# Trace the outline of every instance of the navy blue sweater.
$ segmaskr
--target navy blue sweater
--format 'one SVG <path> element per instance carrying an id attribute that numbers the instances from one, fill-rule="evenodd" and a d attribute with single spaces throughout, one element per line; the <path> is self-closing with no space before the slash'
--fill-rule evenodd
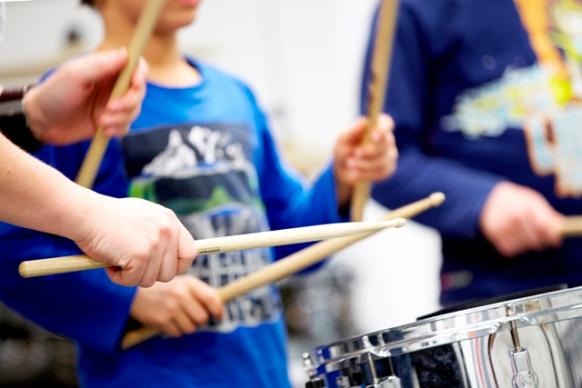
<path id="1" fill-rule="evenodd" d="M 397 171 L 393 178 L 374 187 L 372 197 L 388 207 L 397 207 L 436 191 L 442 191 L 448 196 L 445 205 L 419 217 L 419 221 L 438 230 L 443 237 L 442 294 L 441 300 L 444 304 L 477 298 L 482 298 L 562 282 L 574 285 L 582 283 L 582 240 L 567 240 L 560 249 L 527 254 L 511 259 L 502 257 L 482 235 L 479 228 L 479 217 L 486 198 L 497 183 L 506 180 L 530 187 L 541 193 L 555 209 L 565 214 L 582 213 L 582 201 L 556 195 L 556 181 L 554 175 L 536 173 L 531 161 L 540 158 L 539 151 L 530 151 L 524 129 L 537 113 L 551 114 L 560 109 L 549 86 L 551 75 L 539 64 L 518 9 L 512 0 L 403 0 L 398 20 L 397 33 L 388 94 L 384 109 L 395 118 L 397 143 L 401 154 Z M 362 87 L 362 110 L 365 111 L 367 96 Z M 369 44 L 365 69 L 369 69 L 371 48 Z M 368 83 L 371 74 L 365 70 L 363 86 Z"/>

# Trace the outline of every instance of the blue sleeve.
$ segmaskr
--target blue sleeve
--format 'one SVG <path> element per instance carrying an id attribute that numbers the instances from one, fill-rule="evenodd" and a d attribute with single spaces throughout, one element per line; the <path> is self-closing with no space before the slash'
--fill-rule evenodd
<path id="1" fill-rule="evenodd" d="M 346 221 L 345 217 L 340 217 L 337 200 L 335 179 L 332 166 L 328 166 L 311 185 L 305 184 L 297 174 L 284 165 L 270 131 L 265 117 L 255 103 L 255 121 L 257 125 L 258 142 L 255 158 L 261 195 L 266 210 L 269 223 L 272 229 L 280 229 Z M 275 248 L 276 258 L 284 257 L 300 249 L 306 245 L 296 245 Z"/>
<path id="2" fill-rule="evenodd" d="M 28 279 L 21 278 L 17 273 L 20 260 L 42 257 L 51 257 L 63 255 L 78 254 L 78 251 L 71 242 L 51 236 L 35 234 L 33 242 L 28 235 L 21 245 L 17 243 L 12 246 L 24 248 L 4 252 L 12 259 L 4 260 L 0 277 L 0 299 L 8 306 L 48 330 L 64 336 L 97 350 L 104 352 L 111 352 L 117 349 L 127 320 L 135 292 L 134 288 L 118 286 L 110 281 L 104 270 L 98 270 Z M 25 248 L 27 243 L 33 243 L 35 247 Z"/>
<path id="3" fill-rule="evenodd" d="M 390 84 L 384 110 L 392 115 L 396 124 L 395 135 L 400 154 L 397 171 L 390 179 L 375 185 L 372 192 L 373 198 L 389 208 L 394 208 L 422 198 L 436 191 L 443 191 L 447 197 L 445 204 L 418 217 L 419 221 L 437 229 L 445 236 L 453 238 L 471 238 L 479 232 L 479 218 L 482 206 L 494 185 L 499 181 L 499 177 L 466 167 L 457 162 L 440 158 L 430 154 L 428 143 L 430 136 L 430 128 L 425 119 L 431 115 L 431 107 L 428 101 L 432 78 L 431 71 L 439 68 L 433 54 L 437 50 L 436 43 L 429 40 L 432 36 L 441 45 L 446 38 L 443 34 L 446 29 L 437 30 L 426 24 L 416 9 L 403 2 L 399 14 L 397 31 L 390 77 Z M 371 74 L 366 70 L 363 78 L 361 99 L 362 103 L 361 110 L 365 111 L 367 96 L 366 90 Z M 367 50 L 365 69 L 370 69 L 372 37 Z M 371 30 L 375 31 L 377 14 Z"/>

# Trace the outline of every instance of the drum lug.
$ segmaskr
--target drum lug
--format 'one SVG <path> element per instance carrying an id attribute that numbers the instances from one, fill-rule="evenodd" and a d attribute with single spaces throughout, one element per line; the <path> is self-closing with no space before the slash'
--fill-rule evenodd
<path id="1" fill-rule="evenodd" d="M 401 379 L 395 376 L 390 376 L 386 378 L 381 380 L 375 387 L 380 388 L 402 388 Z"/>
<path id="2" fill-rule="evenodd" d="M 513 388 L 538 388 L 539 378 L 533 370 L 530 357 L 528 351 L 523 348 L 517 349 L 519 350 L 510 351 L 510 355 L 512 363 L 513 376 L 512 383 Z"/>
<path id="3" fill-rule="evenodd" d="M 303 367 L 305 371 L 308 375 L 310 377 L 314 377 L 317 375 L 316 370 L 315 363 L 313 357 L 314 356 L 310 353 L 306 352 L 302 354 Z"/>
<path id="4" fill-rule="evenodd" d="M 306 383 L 305 388 L 325 388 L 326 386 L 325 381 L 321 378 L 314 378 L 312 379 Z"/>

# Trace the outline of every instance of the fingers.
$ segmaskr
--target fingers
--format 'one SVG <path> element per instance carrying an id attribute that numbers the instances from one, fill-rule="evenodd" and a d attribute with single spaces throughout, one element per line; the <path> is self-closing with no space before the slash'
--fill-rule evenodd
<path id="1" fill-rule="evenodd" d="M 358 143 L 350 143 L 346 137 L 338 142 L 338 146 L 335 155 L 335 160 L 339 169 L 339 177 L 346 179 L 343 183 L 352 185 L 358 182 L 373 181 L 378 181 L 384 179 L 395 171 L 398 154 L 392 130 L 394 126 L 392 119 L 387 115 L 382 115 L 378 121 L 378 127 L 373 130 L 371 134 L 371 141 L 365 142 L 361 145 Z M 351 139 L 356 139 L 356 137 L 351 137 Z"/>
<path id="2" fill-rule="evenodd" d="M 188 230 L 180 223 L 178 229 L 178 245 L 177 249 L 178 257 L 178 266 L 177 270 L 178 274 L 182 274 L 186 273 L 191 266 L 193 261 L 197 255 L 197 251 L 194 240 L 192 236 Z"/>
<path id="3" fill-rule="evenodd" d="M 184 318 L 186 318 L 189 323 L 183 323 L 183 328 L 185 333 L 191 334 L 195 331 L 197 327 L 201 327 L 207 325 L 209 321 L 210 315 L 208 311 L 195 299 L 190 299 L 188 303 L 186 303 L 182 306 L 183 308 Z M 193 295 L 188 297 L 193 298 Z"/>
<path id="4" fill-rule="evenodd" d="M 132 77 L 131 87 L 141 89 L 145 87 L 146 85 L 149 68 L 146 60 L 142 56 L 139 61 L 138 65 Z"/>
<path id="5" fill-rule="evenodd" d="M 99 126 L 103 129 L 105 134 L 110 137 L 118 137 L 126 134 L 132 121 L 137 118 L 141 110 L 141 104 L 144 98 L 146 91 L 146 82 L 148 67 L 144 59 L 141 59 L 138 68 L 134 74 L 132 80 L 131 88 L 122 96 L 108 102 L 104 112 L 99 119 Z"/>
<path id="6" fill-rule="evenodd" d="M 366 133 L 368 122 L 366 118 L 360 117 L 354 126 L 340 135 L 336 143 L 334 154 L 336 160 L 345 161 L 349 157 L 353 156 L 355 151 L 358 149 L 363 140 Z"/>
<path id="7" fill-rule="evenodd" d="M 554 210 L 540 194 L 530 189 L 506 182 L 500 182 L 492 191 L 483 208 L 481 218 L 481 226 L 483 233 L 503 256 L 512 257 L 531 251 L 538 251 L 553 247 L 558 247 L 562 241 L 559 227 L 564 217 Z"/>
<path id="8" fill-rule="evenodd" d="M 168 232 L 169 234 L 168 239 L 168 243 L 164 250 L 158 281 L 164 282 L 168 282 L 176 276 L 177 272 L 178 263 L 177 256 L 178 232 L 177 224 L 172 226 L 173 227 L 168 227 Z"/>
<path id="9" fill-rule="evenodd" d="M 113 264 L 113 266 L 107 268 L 107 272 L 112 281 L 115 283 L 126 286 L 130 286 L 141 285 L 142 279 L 150 260 L 150 252 L 146 246 L 141 246 L 135 248 L 132 252 L 131 257 L 124 257 Z"/>
<path id="10" fill-rule="evenodd" d="M 141 279 L 143 271 L 141 273 L 137 273 L 130 271 L 124 270 L 119 267 L 109 267 L 105 269 L 107 273 L 112 282 L 124 286 L 132 286 L 137 284 Z"/>
<path id="11" fill-rule="evenodd" d="M 166 303 L 167 311 L 171 318 L 172 325 L 166 325 L 164 332 L 174 336 L 178 335 L 191 334 L 198 328 L 207 325 L 211 316 L 217 319 L 222 319 L 223 311 L 223 307 L 216 290 L 198 279 L 190 276 L 185 276 L 177 279 Z"/>
<path id="12" fill-rule="evenodd" d="M 176 316 L 169 317 L 163 321 L 163 323 L 157 328 L 163 333 L 171 337 L 176 338 L 180 337 L 186 333 L 181 327 L 178 321 L 181 319 L 176 317 L 178 316 L 176 313 Z"/>
<path id="13" fill-rule="evenodd" d="M 166 228 L 161 228 L 158 233 L 158 237 L 154 236 L 152 238 L 150 259 L 143 276 L 139 284 L 143 287 L 150 287 L 159 279 L 164 257 L 170 237 L 170 231 Z"/>
<path id="14" fill-rule="evenodd" d="M 67 71 L 68 75 L 83 81 L 88 85 L 97 82 L 116 76 L 123 68 L 126 64 L 128 59 L 127 49 L 122 48 L 103 52 L 98 52 L 89 54 L 74 60 L 62 68 Z"/>
<path id="15" fill-rule="evenodd" d="M 368 122 L 366 118 L 360 117 L 357 121 L 353 127 L 341 134 L 338 140 L 338 144 L 347 145 L 347 146 L 360 144 L 366 132 Z"/>
<path id="16" fill-rule="evenodd" d="M 560 226 L 563 221 L 563 216 L 548 205 L 542 207 L 540 212 L 534 214 L 535 219 L 534 224 L 538 236 L 543 248 L 544 247 L 559 247 L 562 242 L 562 235 L 560 231 Z"/>
<path id="17" fill-rule="evenodd" d="M 216 289 L 212 288 L 207 284 L 194 277 L 189 277 L 189 285 L 192 296 L 201 304 L 204 309 L 212 315 L 215 319 L 220 320 L 222 319 L 224 312 L 224 305 Z"/>
<path id="18" fill-rule="evenodd" d="M 375 157 L 371 158 L 357 157 L 349 158 L 347 161 L 347 165 L 349 168 L 357 170 L 364 173 L 371 172 L 377 170 L 382 170 L 393 160 L 393 156 L 386 153 L 382 153 Z"/>

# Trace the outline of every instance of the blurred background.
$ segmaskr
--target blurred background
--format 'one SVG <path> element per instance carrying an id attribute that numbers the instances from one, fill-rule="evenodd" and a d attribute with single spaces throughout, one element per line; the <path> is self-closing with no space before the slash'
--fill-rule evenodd
<path id="1" fill-rule="evenodd" d="M 334 138 L 352 123 L 358 114 L 359 91 L 364 51 L 375 0 L 245 0 L 213 0 L 203 2 L 197 22 L 182 34 L 182 44 L 186 53 L 221 67 L 243 79 L 253 87 L 269 116 L 280 147 L 290 164 L 309 177 L 313 177 L 329 161 Z M 297 387 L 306 380 L 301 367 L 301 353 L 335 340 L 405 323 L 438 308 L 438 273 L 440 262 L 439 237 L 433 230 L 414 224 L 400 230 L 381 233 L 339 254 L 321 271 L 314 275 L 288 280 L 282 283 L 291 342 L 290 346 L 291 376 Z M 102 31 L 99 19 L 90 9 L 79 6 L 78 0 L 44 0 L 6 3 L 5 35 L 0 44 L 0 85 L 15 85 L 33 82 L 46 70 L 81 52 L 89 51 L 99 43 Z M 4 308 L 0 312 L 0 386 L 75 386 L 73 349 L 70 344 L 23 321 Z M 372 202 L 365 211 L 369 219 L 378 218 L 388 210 Z"/>

